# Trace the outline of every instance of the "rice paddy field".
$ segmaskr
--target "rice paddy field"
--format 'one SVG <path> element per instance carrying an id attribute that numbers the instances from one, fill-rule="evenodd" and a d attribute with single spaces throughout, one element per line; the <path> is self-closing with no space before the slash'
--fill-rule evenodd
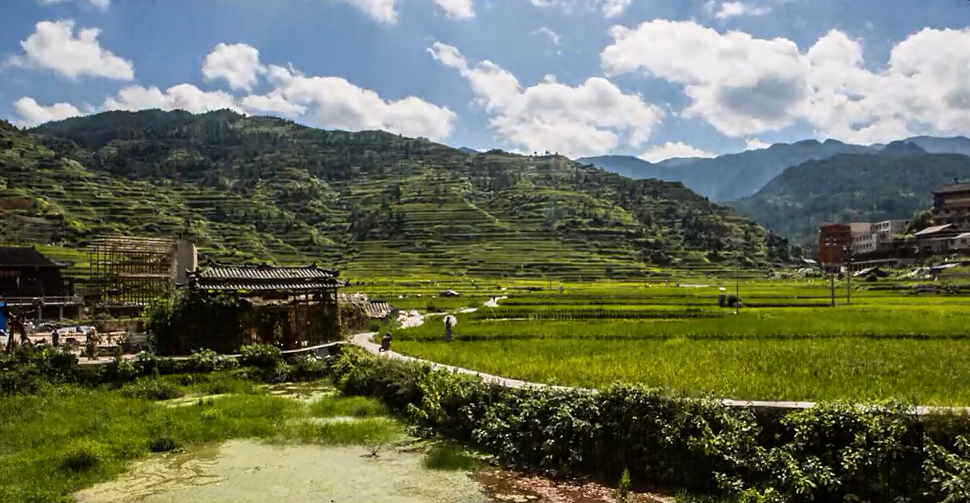
<path id="1" fill-rule="evenodd" d="M 386 299 L 396 306 L 428 312 L 456 313 L 455 341 L 444 342 L 441 318 L 429 317 L 423 326 L 394 330 L 394 350 L 411 356 L 532 382 L 599 388 L 621 383 L 662 387 L 684 395 L 789 401 L 898 401 L 921 405 L 970 406 L 970 291 L 960 288 L 959 277 L 928 283 L 887 279 L 874 282 L 853 281 L 847 303 L 845 282 L 837 281 L 834 308 L 828 279 L 773 281 L 749 278 L 736 285 L 733 278 L 709 278 L 686 282 L 566 284 L 560 295 L 557 283 L 501 285 L 373 285 L 364 288 L 374 298 Z M 737 286 L 744 304 L 739 310 L 717 306 L 718 294 L 733 294 Z M 434 289 L 453 288 L 463 292 L 462 298 L 436 298 Z M 491 297 L 504 297 L 496 308 L 481 305 Z"/>

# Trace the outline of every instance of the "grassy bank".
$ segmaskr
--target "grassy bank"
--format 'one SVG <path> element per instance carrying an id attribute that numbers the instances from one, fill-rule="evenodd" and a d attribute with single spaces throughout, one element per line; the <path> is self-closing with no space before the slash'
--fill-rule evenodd
<path id="1" fill-rule="evenodd" d="M 400 424 L 376 414 L 384 410 L 378 402 L 358 397 L 349 399 L 325 396 L 307 404 L 290 398 L 268 394 L 247 381 L 231 379 L 210 379 L 204 384 L 183 386 L 191 377 L 170 376 L 153 382 L 141 381 L 114 390 L 82 388 L 74 386 L 45 387 L 40 393 L 0 397 L 0 502 L 51 502 L 70 501 L 72 492 L 118 475 L 133 461 L 151 453 L 234 439 L 260 439 L 273 442 L 294 442 L 327 445 L 368 444 L 386 442 L 403 434 Z M 310 418 L 354 415 L 361 418 L 355 421 L 315 421 Z M 244 394 L 193 400 L 194 396 L 214 392 L 240 392 Z M 189 397 L 180 401 L 181 405 L 151 400 L 145 397 L 168 398 Z"/>

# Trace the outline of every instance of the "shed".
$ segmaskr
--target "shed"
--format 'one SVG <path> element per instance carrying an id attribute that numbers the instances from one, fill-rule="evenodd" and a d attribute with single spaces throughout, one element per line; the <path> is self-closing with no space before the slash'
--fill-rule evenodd
<path id="1" fill-rule="evenodd" d="M 198 298 L 234 298 L 240 310 L 236 323 L 243 326 L 245 333 L 241 340 L 227 333 L 227 343 L 208 348 L 223 352 L 235 351 L 234 346 L 249 343 L 264 343 L 277 345 L 285 350 L 299 348 L 336 340 L 341 335 L 337 299 L 337 289 L 348 285 L 346 281 L 339 280 L 337 271 L 321 268 L 316 265 L 280 266 L 261 264 L 229 265 L 209 261 L 196 271 L 188 272 L 186 288 Z M 174 354 L 183 354 L 199 346 L 199 340 L 192 340 L 193 334 L 201 327 L 179 326 L 172 329 L 177 333 L 169 350 Z M 203 324 L 208 320 L 204 316 L 187 318 L 196 325 Z M 212 322 L 207 329 L 215 331 L 221 330 L 220 323 Z M 194 306 L 205 306 L 204 302 Z"/>

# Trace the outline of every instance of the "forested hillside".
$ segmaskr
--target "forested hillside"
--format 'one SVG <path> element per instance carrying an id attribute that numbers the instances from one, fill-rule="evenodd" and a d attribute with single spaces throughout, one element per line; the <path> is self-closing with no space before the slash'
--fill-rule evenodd
<path id="1" fill-rule="evenodd" d="M 473 155 L 433 142 L 376 131 L 354 133 L 314 129 L 276 118 L 242 116 L 226 111 L 197 115 L 181 112 L 144 111 L 107 113 L 47 124 L 24 133 L 4 124 L 0 200 L 7 211 L 65 220 L 62 240 L 79 247 L 97 233 L 116 232 L 149 235 L 174 235 L 187 227 L 207 257 L 236 260 L 316 261 L 335 264 L 352 275 L 464 274 L 485 277 L 518 276 L 576 278 L 640 276 L 653 267 L 675 265 L 717 269 L 735 261 L 763 264 L 788 258 L 788 245 L 729 208 L 712 203 L 676 183 L 653 180 L 632 180 L 555 156 L 529 157 L 494 151 Z"/>
<path id="2" fill-rule="evenodd" d="M 815 240 L 818 226 L 824 222 L 874 221 L 911 218 L 918 210 L 929 208 L 932 202 L 932 191 L 950 183 L 955 178 L 970 177 L 970 157 L 957 154 L 881 153 L 871 154 L 843 155 L 824 160 L 808 162 L 788 169 L 753 196 L 731 203 L 739 211 L 794 242 L 803 243 Z M 910 152 L 921 148 L 909 142 L 887 146 L 886 152 Z"/>
<path id="3" fill-rule="evenodd" d="M 715 201 L 728 201 L 751 195 L 789 167 L 808 161 L 828 158 L 839 154 L 873 152 L 877 150 L 862 146 L 847 144 L 834 140 L 819 142 L 815 140 L 807 140 L 789 144 L 776 144 L 766 148 L 719 156 L 714 158 L 671 159 L 658 163 L 651 163 L 631 156 L 606 156 L 578 159 L 584 162 L 634 178 L 652 177 L 670 181 L 680 181 L 692 190 Z"/>

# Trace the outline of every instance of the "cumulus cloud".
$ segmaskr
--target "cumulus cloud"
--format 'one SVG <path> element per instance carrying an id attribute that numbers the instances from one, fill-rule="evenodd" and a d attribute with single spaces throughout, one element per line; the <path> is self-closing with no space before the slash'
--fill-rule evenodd
<path id="1" fill-rule="evenodd" d="M 68 103 L 57 103 L 47 106 L 40 105 L 37 101 L 29 97 L 24 97 L 14 102 L 14 109 L 17 117 L 13 122 L 18 125 L 28 127 L 32 127 L 46 122 L 63 120 L 68 118 L 87 115 L 76 107 Z"/>
<path id="2" fill-rule="evenodd" d="M 265 68 L 259 63 L 259 51 L 251 46 L 239 43 L 235 44 L 219 43 L 205 59 L 202 69 L 203 75 L 208 82 L 219 79 L 225 79 L 232 89 L 239 89 L 249 91 L 257 83 L 259 74 L 265 72 Z"/>
<path id="3" fill-rule="evenodd" d="M 85 1 L 89 4 L 93 6 L 102 9 L 107 9 L 110 5 L 110 0 L 77 0 L 80 1 Z M 39 0 L 40 5 L 46 5 L 66 2 L 67 1 L 74 1 L 72 0 Z"/>
<path id="4" fill-rule="evenodd" d="M 447 108 L 441 107 L 412 96 L 396 100 L 385 100 L 373 91 L 361 88 L 340 77 L 324 76 L 305 76 L 294 69 L 271 65 L 267 70 L 274 89 L 267 94 L 246 96 L 242 101 L 243 106 L 255 111 L 278 113 L 291 118 L 300 118 L 309 123 L 326 127 L 351 130 L 381 129 L 409 136 L 423 136 L 435 140 L 443 139 L 451 133 L 456 114 Z"/>
<path id="5" fill-rule="evenodd" d="M 615 41 L 601 52 L 601 65 L 608 76 L 639 72 L 681 85 L 690 102 L 681 115 L 703 119 L 727 136 L 743 137 L 781 129 L 802 121 L 814 127 L 818 136 L 862 143 L 884 142 L 914 134 L 968 134 L 970 124 L 970 29 L 952 30 L 923 29 L 895 45 L 887 63 L 879 73 L 866 69 L 861 42 L 833 29 L 804 51 L 787 38 L 759 39 L 738 31 L 723 34 L 690 21 L 653 20 L 632 28 L 616 26 L 609 31 Z"/>
<path id="6" fill-rule="evenodd" d="M 128 86 L 120 90 L 116 96 L 107 98 L 102 105 L 102 110 L 120 110 L 133 111 L 146 109 L 183 110 L 194 113 L 198 113 L 224 109 L 229 109 L 239 112 L 243 112 L 242 108 L 238 106 L 234 97 L 225 91 L 204 91 L 191 84 L 184 83 L 170 87 L 163 92 L 157 87 Z"/>
<path id="7" fill-rule="evenodd" d="M 729 1 L 721 3 L 715 12 L 716 3 L 712 0 L 707 5 L 709 11 L 713 12 L 715 18 L 725 20 L 733 17 L 752 16 L 759 16 L 764 15 L 770 12 L 769 8 L 765 6 L 759 6 L 752 4 L 739 1 Z"/>
<path id="8" fill-rule="evenodd" d="M 641 153 L 638 157 L 650 162 L 659 162 L 670 158 L 687 157 L 716 157 L 717 154 L 705 151 L 681 142 L 667 142 L 662 145 L 653 147 Z"/>
<path id="9" fill-rule="evenodd" d="M 653 128 L 662 118 L 662 110 L 645 102 L 638 94 L 625 94 L 607 79 L 592 77 L 575 87 L 559 83 L 550 75 L 534 86 L 523 88 L 515 76 L 490 61 L 483 61 L 472 67 L 457 48 L 436 41 L 429 50 L 433 58 L 448 67 L 457 70 L 468 82 L 476 98 L 476 102 L 488 112 L 490 125 L 499 139 L 524 147 L 530 151 L 552 151 L 574 156 L 597 154 L 607 152 L 620 144 L 620 133 L 626 133 L 628 145 L 639 146 L 648 140 Z"/>
<path id="10" fill-rule="evenodd" d="M 749 138 L 745 140 L 746 144 L 746 150 L 758 150 L 768 148 L 772 144 L 764 142 L 757 138 Z"/>
<path id="11" fill-rule="evenodd" d="M 100 30 L 96 28 L 83 28 L 74 37 L 74 23 L 73 20 L 43 21 L 36 24 L 34 33 L 20 43 L 24 53 L 9 58 L 7 64 L 26 68 L 50 70 L 72 80 L 84 76 L 100 77 L 118 80 L 132 80 L 134 76 L 134 67 L 131 61 L 124 59 L 101 47 L 98 38 Z"/>
<path id="12" fill-rule="evenodd" d="M 393 24 L 397 22 L 398 18 L 398 13 L 395 7 L 400 0 L 343 0 L 355 6 L 380 23 Z M 449 17 L 456 20 L 469 19 L 475 16 L 472 0 L 433 0 L 436 6 L 440 9 Z"/>
<path id="13" fill-rule="evenodd" d="M 624 13 L 627 8 L 633 3 L 633 0 L 529 0 L 533 6 L 543 8 L 557 8 L 567 13 L 574 13 L 578 11 L 591 11 L 599 9 L 603 15 L 608 18 L 616 17 Z"/>
<path id="14" fill-rule="evenodd" d="M 233 90 L 251 90 L 263 75 L 271 88 L 267 93 L 239 96 L 223 90 L 205 91 L 187 82 L 164 89 L 134 85 L 124 87 L 114 96 L 106 98 L 98 109 L 90 108 L 87 113 L 110 110 L 125 110 L 132 111 L 146 109 L 181 110 L 197 113 L 223 109 L 228 109 L 241 113 L 271 113 L 317 126 L 350 130 L 379 129 L 416 137 L 421 136 L 436 140 L 445 139 L 452 131 L 456 114 L 447 108 L 440 107 L 413 96 L 392 100 L 383 99 L 373 91 L 361 88 L 340 77 L 303 75 L 291 66 L 262 65 L 256 49 L 244 44 L 218 44 L 206 59 L 201 70 L 207 80 L 224 79 Z M 31 125 L 86 113 L 65 102 L 43 107 L 31 98 L 23 98 L 14 105 L 22 123 Z"/>

